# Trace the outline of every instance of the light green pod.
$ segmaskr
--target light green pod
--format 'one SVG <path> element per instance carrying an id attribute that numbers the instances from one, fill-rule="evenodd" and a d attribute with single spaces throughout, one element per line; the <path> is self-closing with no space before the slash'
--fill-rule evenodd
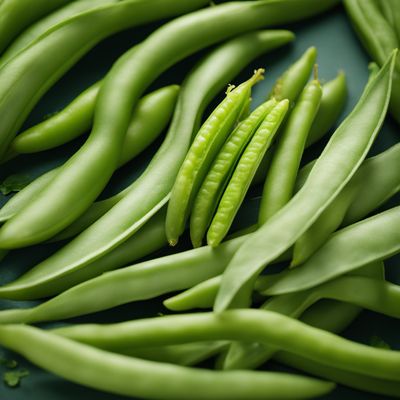
<path id="1" fill-rule="evenodd" d="M 272 109 L 277 104 L 276 100 L 270 100 L 260 106 L 247 118 L 238 125 L 227 140 L 214 161 L 213 164 L 200 188 L 194 203 L 190 221 L 190 234 L 193 246 L 197 247 L 201 246 L 203 238 L 207 230 L 222 195 L 236 165 L 238 160 L 246 146 L 266 116 Z"/>
<path id="2" fill-rule="evenodd" d="M 289 101 L 285 99 L 279 102 L 266 117 L 246 148 L 230 180 L 218 206 L 217 211 L 213 219 L 207 234 L 207 243 L 213 247 L 218 246 L 228 232 L 235 216 L 246 194 L 257 169 L 268 148 L 271 144 L 273 139 L 285 116 L 289 106 Z"/>
<path id="3" fill-rule="evenodd" d="M 226 98 L 221 102 L 208 118 L 197 134 L 185 158 L 176 178 L 168 205 L 166 228 L 167 238 L 172 246 L 176 245 L 180 236 L 184 231 L 187 219 L 190 213 L 194 199 L 209 168 L 210 164 L 218 153 L 227 137 L 232 130 L 250 96 L 252 86 L 262 79 L 264 70 L 259 69 L 249 80 L 243 83 L 235 89 L 228 90 Z"/>

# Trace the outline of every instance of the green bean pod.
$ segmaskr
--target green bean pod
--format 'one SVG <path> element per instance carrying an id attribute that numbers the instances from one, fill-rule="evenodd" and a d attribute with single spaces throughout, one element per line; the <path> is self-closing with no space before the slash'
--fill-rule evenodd
<path id="1" fill-rule="evenodd" d="M 262 225 L 284 206 L 292 197 L 296 178 L 305 146 L 306 140 L 318 111 L 322 95 L 322 90 L 318 80 L 314 78 L 303 90 L 299 98 L 286 123 L 282 133 L 279 138 L 264 185 L 259 214 L 259 225 Z"/>
<path id="2" fill-rule="evenodd" d="M 190 219 L 190 234 L 193 246 L 197 247 L 201 246 L 203 238 L 211 221 L 216 208 L 230 178 L 240 156 L 251 138 L 267 115 L 276 104 L 276 100 L 270 100 L 260 106 L 248 117 L 238 124 L 225 143 L 216 157 L 201 186 L 195 199 Z"/>
<path id="3" fill-rule="evenodd" d="M 348 93 L 345 73 L 341 70 L 336 78 L 322 85 L 322 95 L 320 105 L 306 140 L 306 147 L 310 146 L 322 138 L 332 127 L 337 121 L 344 108 L 347 98 Z"/>
<path id="4" fill-rule="evenodd" d="M 352 372 L 361 373 L 372 377 L 400 381 L 398 373 L 400 362 L 400 352 L 390 350 L 374 348 L 348 340 L 320 329 L 314 328 L 294 319 L 272 311 L 246 309 L 244 310 L 228 310 L 221 314 L 209 313 L 201 313 L 166 316 L 159 318 L 151 318 L 107 325 L 89 324 L 58 328 L 52 331 L 58 334 L 83 343 L 109 350 L 130 346 L 179 344 L 207 340 L 227 340 L 256 341 L 303 356 L 308 359 L 317 361 L 325 365 L 332 366 Z M 294 332 L 297 340 L 292 340 Z"/>
<path id="5" fill-rule="evenodd" d="M 179 91 L 178 85 L 172 85 L 157 90 L 143 97 L 139 102 L 132 115 L 129 127 L 124 140 L 123 150 L 118 163 L 118 167 L 123 165 L 135 157 L 146 148 L 163 132 L 171 118 L 173 113 Z M 60 167 L 47 172 L 33 181 L 26 187 L 10 199 L 0 210 L 0 221 L 4 222 L 15 216 L 41 194 L 42 192 L 57 175 Z M 68 108 L 58 115 L 43 123 L 44 127 L 40 128 L 35 136 L 34 140 L 38 140 L 43 145 L 49 140 L 54 144 L 50 136 L 57 134 L 61 135 L 65 132 L 74 132 L 75 123 L 79 123 L 77 120 L 87 111 L 87 107 L 79 108 L 72 107 L 74 109 Z M 93 97 L 93 101 L 90 106 L 93 112 L 95 97 Z"/>
<path id="6" fill-rule="evenodd" d="M 345 0 L 344 3 L 347 13 L 364 47 L 375 62 L 382 66 L 386 59 L 394 49 L 399 48 L 399 41 L 396 32 L 381 12 L 378 1 L 372 0 Z M 391 112 L 396 121 L 400 122 L 399 109 L 400 111 L 400 57 L 398 54 L 393 77 L 393 85 L 391 101 Z"/>
<path id="7" fill-rule="evenodd" d="M 187 220 L 193 206 L 194 201 L 210 167 L 210 165 L 218 154 L 227 137 L 231 133 L 250 97 L 252 86 L 263 78 L 264 69 L 258 69 L 251 78 L 232 90 L 228 89 L 225 99 L 217 106 L 204 123 L 195 137 L 178 173 L 171 192 L 171 196 L 168 205 L 166 228 L 167 237 L 171 246 L 176 246 L 180 235 L 184 232 Z M 200 244 L 196 240 L 196 248 Z"/>
<path id="8" fill-rule="evenodd" d="M 3 52 L 16 36 L 32 23 L 49 13 L 71 2 L 73 0 L 54 0 L 50 1 L 46 0 L 37 0 L 34 4 L 29 0 L 2 0 L 0 4 L 0 54 Z"/>
<path id="9" fill-rule="evenodd" d="M 247 34 L 227 42 L 208 55 L 194 70 L 183 83 L 171 126 L 164 142 L 143 175 L 122 193 L 96 205 L 95 211 L 85 215 L 87 224 L 94 223 L 98 215 L 102 216 L 125 196 L 125 200 L 68 245 L 31 270 L 27 278 L 23 277 L 4 287 L 9 295 L 41 297 L 41 288 L 45 294 L 50 290 L 53 283 L 65 275 L 82 268 L 108 253 L 126 240 L 163 206 L 163 196 L 167 196 L 173 184 L 177 172 L 191 142 L 192 134 L 199 127 L 202 114 L 210 101 L 250 60 L 268 50 L 293 40 L 293 34 L 287 31 L 264 31 Z M 78 233 L 87 226 L 82 224 L 72 233 Z M 149 195 L 156 197 L 149 206 Z"/>
<path id="10" fill-rule="evenodd" d="M 216 400 L 229 398 L 236 399 L 285 399 L 310 398 L 327 393 L 334 388 L 333 384 L 310 378 L 281 373 L 255 372 L 219 372 L 195 369 L 148 361 L 115 354 L 96 349 L 33 327 L 12 325 L 0 327 L 0 343 L 6 347 L 19 353 L 40 367 L 76 383 L 115 394 L 148 399 L 199 399 L 199 392 L 202 399 Z"/>
<path id="11" fill-rule="evenodd" d="M 301 93 L 307 83 L 317 58 L 317 51 L 315 47 L 310 47 L 298 60 L 287 69 L 281 77 L 279 77 L 274 86 L 271 93 L 270 98 L 274 98 L 278 100 L 288 99 L 291 106 L 294 105 L 298 97 Z"/>
<path id="12" fill-rule="evenodd" d="M 214 247 L 218 246 L 227 234 L 250 186 L 252 180 L 260 163 L 271 143 L 283 120 L 289 108 L 289 100 L 280 100 L 264 119 L 245 149 L 229 181 L 220 201 L 207 233 L 207 243 Z"/>
<path id="13" fill-rule="evenodd" d="M 398 41 L 400 42 L 400 13 L 398 5 L 398 2 L 395 0 L 379 0 L 379 4 L 382 10 L 382 12 L 385 17 L 395 31 L 396 32 Z"/>
<path id="14" fill-rule="evenodd" d="M 241 298 L 245 296 L 249 297 L 252 285 L 259 273 L 272 261 L 293 245 L 298 238 L 309 228 L 343 188 L 355 173 L 367 154 L 384 121 L 390 97 L 392 76 L 396 54 L 394 51 L 383 68 L 369 83 L 354 110 L 339 127 L 333 135 L 322 154 L 317 161 L 302 189 L 295 195 L 291 201 L 264 225 L 259 228 L 241 247 L 233 258 L 224 275 L 219 293 L 216 300 L 215 310 L 221 311 L 227 308 L 237 296 Z M 360 134 L 353 136 L 355 126 Z"/>
<path id="15" fill-rule="evenodd" d="M 0 113 L 3 117 L 0 129 L 0 158 L 2 158 L 12 140 L 30 112 L 36 104 L 52 85 L 84 55 L 98 43 L 105 38 L 122 30 L 164 18 L 174 16 L 197 9 L 207 4 L 207 0 L 157 0 L 151 4 L 146 0 L 125 0 L 95 8 L 79 14 L 60 23 L 48 31 L 38 40 L 3 66 L 0 75 Z M 117 138 L 123 134 L 112 135 Z"/>
<path id="16" fill-rule="evenodd" d="M 293 254 L 292 266 L 299 265 L 309 258 L 320 246 L 322 246 L 332 233 L 343 224 L 345 226 L 358 221 L 365 217 L 400 190 L 400 145 L 396 145 L 386 151 L 376 156 L 366 160 L 343 190 L 310 228 L 299 238 L 294 247 Z"/>
<path id="17" fill-rule="evenodd" d="M 268 279 L 267 288 L 264 293 L 270 295 L 285 294 L 308 289 L 354 270 L 373 261 L 385 259 L 400 252 L 400 233 L 398 229 L 400 221 L 400 205 L 338 231 L 315 253 L 299 268 L 286 271 Z"/>
<path id="18" fill-rule="evenodd" d="M 75 0 L 69 4 L 67 4 L 42 18 L 40 20 L 29 26 L 13 41 L 0 58 L 0 66 L 3 65 L 34 42 L 44 34 L 56 25 L 78 14 L 97 7 L 100 6 L 117 2 L 118 0 Z"/>
<path id="19" fill-rule="evenodd" d="M 201 282 L 218 275 L 225 269 L 239 244 L 244 243 L 244 236 L 224 243 L 215 250 L 208 246 L 148 261 L 115 271 L 109 272 L 84 282 L 33 308 L 0 311 L 0 323 L 28 323 L 64 319 L 108 309 L 116 306 L 134 301 L 150 299 L 167 293 L 190 288 Z M 60 291 L 57 286 L 60 279 L 47 282 L 36 289 L 35 285 L 34 274 L 28 272 L 21 283 L 2 287 L 0 291 L 1 297 L 19 300 L 33 298 L 47 297 Z M 70 277 L 74 273 L 91 274 L 91 268 L 97 268 L 95 262 L 90 268 L 71 272 Z M 112 261 L 112 253 L 109 253 L 108 261 Z M 68 279 L 66 275 L 62 277 Z"/>

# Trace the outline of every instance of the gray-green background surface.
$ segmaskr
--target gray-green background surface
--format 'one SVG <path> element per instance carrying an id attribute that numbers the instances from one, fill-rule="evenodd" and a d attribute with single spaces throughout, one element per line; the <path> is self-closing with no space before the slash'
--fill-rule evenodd
<path id="1" fill-rule="evenodd" d="M 259 104 L 269 91 L 274 81 L 284 69 L 300 56 L 310 46 L 316 46 L 319 52 L 318 59 L 320 78 L 325 81 L 333 78 L 339 69 L 343 69 L 347 73 L 349 89 L 349 99 L 343 116 L 347 115 L 356 102 L 368 77 L 367 65 L 369 60 L 355 37 L 342 9 L 339 7 L 329 13 L 290 27 L 298 37 L 293 44 L 265 56 L 250 65 L 234 83 L 246 79 L 255 67 L 265 67 L 267 71 L 265 80 L 254 88 L 254 105 Z M 153 30 L 156 25 L 125 32 L 109 39 L 94 49 L 55 86 L 42 100 L 31 115 L 26 126 L 39 122 L 46 115 L 60 109 L 85 88 L 104 75 L 118 56 Z M 18 389 L 10 389 L 0 383 L 0 400 L 81 400 L 85 399 L 102 400 L 117 400 L 121 397 L 97 392 L 65 381 L 41 370 L 16 357 L 20 362 L 21 366 L 29 368 L 31 373 Z M 349 338 L 368 344 L 374 335 L 380 337 L 393 348 L 400 350 L 400 322 L 371 312 L 364 312 L 343 335 Z M 37 176 L 61 163 L 78 148 L 83 140 L 79 140 L 62 148 L 32 156 L 21 157 L 3 166 L 0 172 L 0 180 L 13 173 L 25 172 L 32 176 Z M 0 265 L 0 283 L 10 281 L 27 269 L 56 250 L 56 245 L 43 245 L 10 253 Z M 160 299 L 149 302 L 141 302 L 127 305 L 111 311 L 76 319 L 72 322 L 106 322 L 137 318 L 141 316 L 153 316 L 163 310 Z M 117 191 L 137 176 L 145 165 L 155 148 L 130 163 L 116 174 L 104 195 Z M 374 154 L 398 142 L 400 130 L 389 117 L 373 148 Z M 153 87 L 159 87 L 166 83 L 180 83 L 197 57 L 180 64 L 163 76 Z M 323 399 L 383 399 L 383 396 L 372 395 L 340 387 L 335 392 Z M 388 279 L 400 283 L 399 257 L 386 261 Z M 254 201 L 241 213 L 238 224 L 248 225 L 255 217 L 258 202 Z M 30 304 L 0 301 L 0 310 L 14 306 L 23 307 Z M 317 155 L 322 148 L 320 143 L 305 154 L 307 159 Z M 7 201 L 7 197 L 1 196 L 0 205 Z M 391 201 L 391 205 L 399 203 L 399 197 Z M 0 373 L 5 371 L 5 367 L 0 367 Z M 259 188 L 252 195 L 259 193 Z"/>

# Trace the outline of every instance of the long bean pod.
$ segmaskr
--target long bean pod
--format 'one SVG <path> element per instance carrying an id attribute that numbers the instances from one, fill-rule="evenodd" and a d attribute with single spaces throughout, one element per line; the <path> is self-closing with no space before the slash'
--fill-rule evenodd
<path id="1" fill-rule="evenodd" d="M 107 352 L 84 345 L 36 328 L 25 326 L 2 326 L 0 330 L 0 343 L 8 348 L 18 352 L 42 368 L 74 382 L 100 390 L 122 395 L 152 399 L 226 399 L 227 395 L 233 399 L 293 399 L 313 397 L 324 394 L 333 389 L 333 384 L 310 378 L 278 373 L 252 372 L 219 372 L 193 369 L 137 359 Z M 287 387 L 282 389 L 284 382 Z"/>
<path id="2" fill-rule="evenodd" d="M 310 288 L 349 272 L 376 260 L 381 260 L 396 254 L 400 251 L 400 233 L 398 228 L 400 223 L 400 206 L 388 210 L 338 231 L 312 256 L 299 268 L 283 272 L 268 280 L 268 288 L 264 292 L 269 295 L 274 295 L 294 292 Z"/>
<path id="3" fill-rule="evenodd" d="M 157 90 L 143 97 L 139 102 L 132 115 L 129 127 L 124 140 L 123 150 L 118 163 L 118 167 L 123 165 L 135 157 L 152 143 L 165 129 L 173 114 L 179 90 L 178 85 L 172 85 Z M 35 199 L 50 183 L 56 177 L 59 167 L 44 174 L 33 181 L 9 200 L 0 210 L 0 221 L 4 222 L 16 215 Z M 62 115 L 51 118 L 52 121 L 45 121 L 43 126 L 37 131 L 38 135 L 33 132 L 33 138 L 35 149 L 39 149 L 35 146 L 40 143 L 41 149 L 48 143 L 55 144 L 50 136 L 57 135 L 62 136 L 64 126 L 67 132 L 72 132 L 76 125 L 77 121 L 76 117 L 80 118 L 87 110 L 85 108 L 75 108 L 75 104 L 72 110 L 68 108 L 61 113 Z M 94 108 L 95 96 L 90 107 Z M 79 105 L 82 105 L 79 100 Z"/>
<path id="4" fill-rule="evenodd" d="M 259 224 L 262 225 L 286 204 L 287 204 L 292 197 L 296 178 L 307 138 L 316 115 L 318 111 L 322 95 L 322 89 L 316 76 L 303 90 L 294 108 L 291 113 L 279 138 L 264 185 L 259 214 Z"/>
<path id="5" fill-rule="evenodd" d="M 238 251 L 224 274 L 220 291 L 216 300 L 215 310 L 221 311 L 227 308 L 237 295 L 249 297 L 254 280 L 263 268 L 287 249 L 306 231 L 343 188 L 354 174 L 366 156 L 384 120 L 390 98 L 392 75 L 396 53 L 394 52 L 379 73 L 369 82 L 358 104 L 353 111 L 338 128 L 314 166 L 305 184 L 292 200 L 264 225 L 251 235 Z M 359 135 L 352 135 L 354 129 L 358 131 Z"/>
<path id="6" fill-rule="evenodd" d="M 50 1 L 46 0 L 37 0 L 34 4 L 29 0 L 2 0 L 0 7 L 0 55 L 17 35 L 32 23 L 56 9 L 65 5 L 73 0 L 54 0 Z"/>
<path id="7" fill-rule="evenodd" d="M 115 208 L 60 251 L 31 270 L 28 275 L 9 285 L 9 294 L 19 292 L 23 285 L 25 294 L 29 296 L 28 286 L 35 289 L 35 296 L 41 296 L 39 286 L 48 287 L 50 282 L 82 268 L 109 252 L 123 242 L 160 207 L 156 200 L 169 193 L 177 172 L 190 144 L 193 132 L 199 127 L 202 114 L 210 101 L 251 59 L 270 49 L 283 44 L 293 39 L 293 34 L 286 31 L 266 31 L 248 34 L 228 42 L 211 53 L 196 67 L 183 84 L 169 132 L 163 144 L 143 175 L 122 194 L 100 203 L 90 215 L 89 224 L 99 216 L 96 212 L 100 211 L 100 217 L 129 192 L 128 198 L 120 208 Z M 120 225 L 128 219 L 138 222 L 133 230 L 130 224 Z M 153 200 L 149 205 L 148 199 L 151 195 Z M 81 226 L 72 233 L 80 232 Z"/>
<path id="8" fill-rule="evenodd" d="M 56 333 L 81 342 L 105 349 L 110 349 L 130 346 L 179 344 L 207 340 L 229 340 L 256 341 L 288 351 L 319 362 L 324 365 L 333 366 L 352 372 L 362 373 L 368 376 L 396 381 L 400 380 L 398 373 L 400 361 L 400 352 L 375 348 L 347 340 L 331 333 L 309 326 L 304 323 L 271 311 L 245 309 L 247 310 L 229 310 L 220 314 L 210 313 L 185 314 L 125 322 L 117 324 L 104 325 L 88 324 L 59 328 L 52 331 Z M 295 333 L 296 340 L 292 340 Z"/>

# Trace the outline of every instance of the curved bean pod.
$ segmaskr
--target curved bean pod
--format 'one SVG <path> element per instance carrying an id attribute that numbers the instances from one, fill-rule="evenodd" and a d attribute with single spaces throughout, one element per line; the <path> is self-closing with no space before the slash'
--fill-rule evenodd
<path id="1" fill-rule="evenodd" d="M 308 81 L 317 57 L 317 51 L 315 47 L 310 47 L 295 63 L 291 65 L 277 81 L 274 86 L 270 97 L 279 100 L 288 99 L 291 106 L 295 103 Z"/>
<path id="2" fill-rule="evenodd" d="M 382 67 L 386 59 L 391 53 L 395 49 L 399 47 L 399 43 L 396 32 L 386 20 L 380 10 L 378 2 L 371 0 L 345 0 L 344 5 L 348 15 L 364 47 L 373 59 Z M 397 56 L 395 69 L 393 75 L 393 86 L 391 100 L 391 112 L 396 121 L 400 122 L 399 112 L 400 106 L 400 56 Z"/>
<path id="3" fill-rule="evenodd" d="M 400 223 L 400 206 L 393 208 L 336 232 L 324 245 L 299 268 L 287 271 L 270 278 L 264 294 L 273 295 L 290 293 L 308 289 L 356 269 L 371 262 L 384 259 L 400 252 L 400 233 L 398 228 Z"/>
<path id="4" fill-rule="evenodd" d="M 260 207 L 258 223 L 261 226 L 285 205 L 292 198 L 296 179 L 304 149 L 306 140 L 319 107 L 322 95 L 322 90 L 318 80 L 315 79 L 305 86 L 294 108 L 291 113 L 279 138 L 264 185 Z"/>
<path id="5" fill-rule="evenodd" d="M 247 310 L 229 310 L 221 314 L 209 313 L 201 313 L 166 316 L 159 318 L 150 318 L 116 324 L 102 325 L 91 324 L 66 327 L 54 329 L 53 332 L 71 339 L 105 349 L 111 349 L 131 346 L 179 344 L 207 340 L 227 340 L 256 341 L 282 349 L 329 366 L 378 378 L 387 379 L 399 382 L 400 352 L 390 350 L 374 348 L 345 339 L 331 333 L 309 326 L 304 323 L 271 311 L 246 309 Z M 297 340 L 292 340 L 295 331 Z"/>
<path id="6" fill-rule="evenodd" d="M 81 235 L 58 252 L 31 270 L 29 274 L 4 287 L 4 295 L 31 297 L 47 297 L 41 295 L 41 286 L 45 294 L 55 281 L 72 272 L 82 268 L 108 253 L 123 242 L 161 207 L 162 203 L 156 203 L 155 207 L 148 203 L 149 196 L 154 196 L 156 201 L 170 191 L 177 172 L 191 142 L 192 133 L 198 129 L 203 112 L 213 97 L 253 58 L 269 49 L 279 46 L 292 40 L 294 35 L 287 31 L 262 31 L 245 35 L 227 42 L 208 55 L 191 73 L 182 86 L 173 120 L 165 141 L 142 176 L 122 193 L 106 201 L 95 204 L 95 211 L 85 215 L 87 224 L 94 222 L 90 218 L 98 218 L 96 212 L 100 212 L 100 217 L 123 198 L 128 193 L 127 200 L 102 218 Z M 73 233 L 79 232 L 87 226 L 77 224 Z M 125 225 L 121 226 L 121 222 L 129 222 Z M 132 221 L 137 224 L 131 228 Z"/>
<path id="7" fill-rule="evenodd" d="M 0 4 L 0 55 L 17 35 L 34 22 L 54 10 L 71 2 L 73 0 L 55 0 L 51 1 L 45 0 L 37 0 L 34 4 L 29 0 L 3 0 Z"/>
<path id="8" fill-rule="evenodd" d="M 367 86 L 363 95 L 353 111 L 338 128 L 314 166 L 304 186 L 285 207 L 254 233 L 249 238 L 241 247 L 233 258 L 224 275 L 219 293 L 216 300 L 215 311 L 221 311 L 227 308 L 237 295 L 243 298 L 245 292 L 248 297 L 253 282 L 264 267 L 290 247 L 312 224 L 343 188 L 354 174 L 366 156 L 384 120 L 390 98 L 392 74 L 396 53 L 394 52 L 385 65 L 376 76 Z M 355 126 L 360 135 L 352 135 Z"/>
<path id="9" fill-rule="evenodd" d="M 172 116 L 177 99 L 179 88 L 177 85 L 171 85 L 157 90 L 143 97 L 139 102 L 132 115 L 129 127 L 124 140 L 123 150 L 118 163 L 118 167 L 123 165 L 135 157 L 152 143 L 164 130 Z M 67 107 L 64 111 L 41 124 L 38 131 L 32 132 L 33 139 L 37 145 L 36 139 L 42 146 L 49 141 L 54 145 L 51 136 L 55 134 L 62 136 L 63 133 L 74 132 L 75 123 L 79 123 L 76 118 L 87 118 L 82 114 L 87 112 L 89 107 L 76 108 L 75 105 L 85 106 L 79 101 L 71 108 Z M 36 198 L 50 183 L 57 175 L 60 167 L 47 172 L 33 181 L 26 187 L 10 199 L 0 210 L 0 221 L 3 222 L 8 220 L 20 212 Z M 92 92 L 93 101 L 90 107 L 93 111 L 95 99 Z M 62 131 L 65 127 L 66 131 Z"/>
<path id="10" fill-rule="evenodd" d="M 3 157 L 7 148 L 29 113 L 44 94 L 59 78 L 85 54 L 104 38 L 122 30 L 164 18 L 177 15 L 197 9 L 207 4 L 207 0 L 156 0 L 150 4 L 147 0 L 127 0 L 106 5 L 87 11 L 60 23 L 48 31 L 38 40 L 3 66 L 0 75 L 0 113 L 3 117 L 0 129 L 0 159 Z M 26 4 L 26 0 L 20 3 Z"/>
<path id="11" fill-rule="evenodd" d="M 214 247 L 218 246 L 229 231 L 235 216 L 244 199 L 252 180 L 261 161 L 270 145 L 288 110 L 289 104 L 289 100 L 280 100 L 264 119 L 245 149 L 228 183 L 209 228 L 207 234 L 207 243 Z"/>
<path id="12" fill-rule="evenodd" d="M 36 40 L 56 25 L 80 13 L 103 5 L 117 2 L 118 0 L 76 0 L 69 4 L 68 4 L 46 16 L 27 28 L 13 41 L 0 58 L 0 66 L 3 65 L 16 55 L 25 49 Z"/>
<path id="13" fill-rule="evenodd" d="M 217 372 L 158 363 L 110 353 L 84 345 L 33 327 L 12 325 L 0 327 L 0 344 L 19 353 L 37 365 L 71 381 L 108 392 L 122 395 L 152 399 L 199 399 L 199 392 L 202 399 L 226 399 L 227 395 L 231 399 L 293 399 L 313 397 L 327 393 L 334 388 L 333 384 L 314 379 L 281 373 L 255 372 Z"/>
<path id="14" fill-rule="evenodd" d="M 400 145 L 394 145 L 389 149 L 376 156 L 365 160 L 354 176 L 342 191 L 320 216 L 317 220 L 298 240 L 295 244 L 293 254 L 292 266 L 299 265 L 309 258 L 319 247 L 323 245 L 332 233 L 343 224 L 345 226 L 360 220 L 365 217 L 400 190 Z"/>
<path id="15" fill-rule="evenodd" d="M 337 121 L 344 108 L 348 94 L 345 72 L 340 71 L 336 78 L 326 83 L 322 87 L 322 95 L 320 105 L 306 140 L 306 147 L 310 146 L 322 138 L 332 127 Z"/>
<path id="16" fill-rule="evenodd" d="M 216 208 L 235 167 L 237 162 L 245 147 L 260 125 L 267 115 L 277 103 L 271 99 L 260 106 L 247 118 L 240 123 L 231 134 L 216 157 L 201 186 L 194 202 L 192 213 L 190 219 L 190 235 L 192 243 L 194 247 L 200 247 L 204 236 L 211 221 Z"/>
<path id="17" fill-rule="evenodd" d="M 233 129 L 241 114 L 243 109 L 247 109 L 247 104 L 251 94 L 251 88 L 259 81 L 263 78 L 264 69 L 258 69 L 250 79 L 243 83 L 233 90 L 228 89 L 225 99 L 217 106 L 204 123 L 195 137 L 178 173 L 172 189 L 167 211 L 166 230 L 167 237 L 171 246 L 175 246 L 180 236 L 184 231 L 186 226 L 186 222 L 190 213 L 196 196 L 212 162 L 218 154 L 226 139 Z M 199 246 L 198 240 L 196 240 L 195 247 Z"/>

